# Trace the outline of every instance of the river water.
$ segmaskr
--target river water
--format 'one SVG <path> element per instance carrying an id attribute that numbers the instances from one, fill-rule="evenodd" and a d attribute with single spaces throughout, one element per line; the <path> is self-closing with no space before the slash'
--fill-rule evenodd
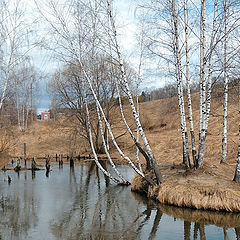
<path id="1" fill-rule="evenodd" d="M 57 164 L 52 164 L 52 170 L 47 177 L 45 171 L 38 171 L 33 176 L 31 171 L 22 171 L 18 173 L 12 171 L 0 172 L 0 240 L 23 240 L 27 239 L 42 240 L 54 240 L 104 239 L 108 240 L 119 239 L 161 239 L 165 240 L 196 239 L 240 239 L 240 214 L 236 214 L 191 210 L 158 204 L 139 195 L 131 192 L 130 187 L 120 186 L 109 182 L 96 168 L 93 162 L 75 164 L 70 170 L 69 163 L 64 163 L 63 168 L 59 168 Z M 126 166 L 119 166 L 119 170 L 130 180 L 134 177 L 133 171 Z M 12 183 L 7 183 L 8 175 L 12 178 Z"/>

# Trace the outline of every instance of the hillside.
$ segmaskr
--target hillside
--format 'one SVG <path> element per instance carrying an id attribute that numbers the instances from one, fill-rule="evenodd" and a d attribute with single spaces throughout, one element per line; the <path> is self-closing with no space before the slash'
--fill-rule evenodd
<path id="1" fill-rule="evenodd" d="M 192 189 L 193 193 L 196 189 L 208 196 L 211 190 L 217 191 L 220 198 L 224 198 L 222 194 L 218 192 L 219 188 L 224 189 L 233 189 L 233 195 L 240 199 L 240 186 L 232 182 L 234 173 L 237 155 L 238 137 L 238 103 L 237 95 L 232 91 L 229 104 L 228 131 L 228 155 L 226 164 L 220 164 L 221 155 L 222 111 L 222 102 L 217 93 L 213 100 L 205 153 L 205 164 L 204 168 L 196 171 L 192 170 L 186 175 L 182 164 L 182 147 L 177 98 L 164 99 L 141 103 L 140 107 L 142 124 L 159 165 L 165 182 L 162 186 L 168 193 L 172 191 L 176 193 L 176 185 L 182 191 L 179 195 L 184 195 L 187 190 Z M 91 152 L 85 139 L 76 134 L 74 120 L 72 119 L 66 119 L 61 121 L 37 121 L 24 133 L 20 132 L 15 127 L 9 148 L 8 154 L 12 156 L 23 156 L 23 143 L 27 143 L 27 154 L 29 157 L 38 156 L 44 157 L 47 153 L 54 157 L 56 153 L 66 155 L 73 151 L 77 153 L 88 155 Z M 135 160 L 135 147 L 127 133 L 117 139 L 119 144 L 127 155 Z M 208 200 L 205 207 L 200 204 L 198 207 L 192 205 L 193 199 L 187 199 L 191 203 L 183 202 L 179 205 L 179 196 L 176 196 L 176 200 L 169 200 L 169 195 L 167 193 L 164 198 L 160 197 L 160 201 L 176 205 L 212 209 L 217 209 L 220 207 L 209 207 Z M 125 131 L 123 124 L 120 120 L 120 116 L 116 108 L 115 110 L 113 130 L 116 136 L 122 135 Z M 196 138 L 198 135 L 198 94 L 193 94 L 193 103 L 195 132 Z M 130 126 L 135 129 L 129 107 L 125 106 L 124 110 Z M 240 211 L 240 202 L 236 202 L 234 206 L 227 206 L 224 210 L 235 211 Z M 118 154 L 110 143 L 112 156 L 119 158 Z M 138 188 L 138 183 L 134 183 L 133 188 Z M 1 164 L 10 159 L 3 158 Z M 232 194 L 228 198 L 232 199 Z M 173 192 L 171 196 L 174 196 Z"/>

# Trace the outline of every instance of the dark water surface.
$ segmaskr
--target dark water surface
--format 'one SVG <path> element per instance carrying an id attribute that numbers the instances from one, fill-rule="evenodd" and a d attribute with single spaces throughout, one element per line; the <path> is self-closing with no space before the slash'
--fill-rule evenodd
<path id="1" fill-rule="evenodd" d="M 94 163 L 76 164 L 71 170 L 66 162 L 60 170 L 57 164 L 52 166 L 52 170 L 47 178 L 45 171 L 37 171 L 34 177 L 30 171 L 23 171 L 18 174 L 13 171 L 0 172 L 0 240 L 23 240 L 27 239 L 42 240 L 65 239 L 71 240 L 84 239 L 104 239 L 108 240 L 117 239 L 171 239 L 175 240 L 182 239 L 240 239 L 240 215 L 214 212 L 200 211 L 171 207 L 158 204 L 130 191 L 130 187 L 117 186 L 109 182 L 100 172 L 96 170 Z M 125 166 L 119 166 L 120 171 L 131 180 L 134 175 L 133 171 L 129 168 Z M 10 185 L 7 180 L 8 174 L 13 179 Z"/>

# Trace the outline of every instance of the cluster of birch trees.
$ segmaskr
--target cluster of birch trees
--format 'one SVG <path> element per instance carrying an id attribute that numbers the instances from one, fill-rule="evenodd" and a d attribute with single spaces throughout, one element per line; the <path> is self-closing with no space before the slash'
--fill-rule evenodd
<path id="1" fill-rule="evenodd" d="M 155 0 L 153 5 L 146 5 L 142 6 L 143 11 L 149 16 L 147 20 L 150 31 L 147 37 L 146 46 L 151 57 L 154 56 L 167 64 L 170 74 L 175 77 L 177 83 L 179 111 L 181 122 L 181 128 L 183 148 L 183 159 L 186 169 L 193 167 L 198 168 L 202 167 L 204 163 L 204 153 L 210 113 L 211 105 L 211 97 L 213 86 L 213 78 L 217 79 L 223 76 L 224 82 L 223 126 L 222 137 L 222 152 L 221 163 L 226 162 L 227 150 L 227 123 L 228 101 L 228 86 L 229 78 L 236 77 L 237 69 L 232 67 L 238 58 L 239 46 L 239 42 L 235 40 L 239 27 L 239 1 L 220 0 L 208 1 L 202 0 L 197 3 L 195 1 L 181 0 L 171 0 L 161 1 Z M 199 78 L 199 117 L 198 140 L 198 149 L 196 142 L 196 136 L 193 125 L 193 113 L 191 100 L 190 81 L 194 78 Z M 184 93 L 183 88 L 185 84 L 187 91 L 187 107 L 184 106 Z M 239 181 L 239 163 L 239 159 L 236 169 L 235 181 Z M 189 124 L 186 123 L 186 115 L 188 115 Z M 191 155 L 190 150 L 189 141 L 191 144 Z M 190 160 L 192 157 L 192 165 Z"/>
<path id="2" fill-rule="evenodd" d="M 53 84 L 58 96 L 65 104 L 74 108 L 80 121 L 85 127 L 85 131 L 97 165 L 104 173 L 114 181 L 118 183 L 127 181 L 118 171 L 110 156 L 108 140 L 112 142 L 122 158 L 126 160 L 138 174 L 152 183 L 144 174 L 139 159 L 139 152 L 146 161 L 148 169 L 152 168 L 158 185 L 162 181 L 155 157 L 149 144 L 139 118 L 138 105 L 134 100 L 127 69 L 121 52 L 112 1 L 108 0 L 75 0 L 75 1 L 59 3 L 52 1 L 36 4 L 44 21 L 50 25 L 51 33 L 47 47 L 54 52 L 54 56 L 64 63 L 66 69 L 57 73 L 54 77 Z M 238 43 L 235 37 L 238 30 L 238 24 L 239 10 L 238 1 L 222 0 L 203 0 L 199 2 L 184 0 L 151 0 L 143 3 L 140 8 L 140 17 L 144 16 L 144 24 L 142 24 L 140 42 L 139 67 L 135 74 L 137 89 L 141 80 L 141 68 L 143 59 L 143 51 L 153 58 L 157 59 L 159 72 L 167 72 L 176 79 L 177 85 L 179 110 L 181 122 L 181 130 L 183 149 L 183 162 L 187 170 L 193 167 L 198 169 L 204 165 L 204 153 L 211 106 L 211 96 L 213 85 L 213 78 L 224 77 L 223 133 L 222 138 L 222 163 L 226 162 L 227 146 L 227 121 L 228 81 L 235 73 L 230 67 L 238 57 Z M 136 157 L 139 163 L 137 167 L 133 162 L 119 147 L 110 122 L 109 101 L 113 102 L 117 98 L 123 122 L 128 132 L 137 149 Z M 199 79 L 199 118 L 198 141 L 193 125 L 193 111 L 191 101 L 190 83 L 193 77 Z M 126 120 L 122 105 L 122 99 L 123 93 L 128 100 L 135 122 L 137 134 L 133 133 Z M 97 136 L 101 139 L 101 145 L 116 173 L 116 177 L 102 167 L 98 159 L 99 143 Z M 234 180 L 239 182 L 240 164 L 240 151 Z M 187 89 L 187 108 L 184 104 L 184 84 Z M 97 126 L 93 124 L 93 110 L 97 119 Z M 97 139 L 94 144 L 93 136 Z M 186 119 L 188 114 L 189 125 Z"/>
<path id="3" fill-rule="evenodd" d="M 133 160 L 128 157 L 120 147 L 112 130 L 110 111 L 114 103 L 119 106 L 123 122 L 129 134 L 136 146 L 140 154 L 146 159 L 148 168 L 152 167 L 156 176 L 157 183 L 161 183 L 161 178 L 154 155 L 146 137 L 140 122 L 138 109 L 135 104 L 131 88 L 130 80 L 133 73 L 124 62 L 118 41 L 115 19 L 110 1 L 85 1 L 77 0 L 70 3 L 66 2 L 62 5 L 52 1 L 40 4 L 36 3 L 43 18 L 51 28 L 51 36 L 48 48 L 52 49 L 56 58 L 62 61 L 66 67 L 66 70 L 58 72 L 51 83 L 57 92 L 57 96 L 67 105 L 74 108 L 78 119 L 87 129 L 86 134 L 89 141 L 96 164 L 102 171 L 106 175 L 114 182 L 128 184 L 124 177 L 117 169 L 113 161 L 109 152 L 109 141 L 115 147 L 121 157 L 126 160 L 139 176 L 146 177 L 141 167 L 140 161 L 137 154 L 139 164 L 136 166 Z M 130 127 L 125 117 L 122 105 L 122 94 L 128 99 L 138 132 L 141 137 L 144 146 L 141 146 L 137 138 Z M 101 139 L 101 146 L 109 160 L 114 171 L 114 175 L 105 169 L 98 160 L 98 141 L 94 141 L 93 136 L 99 136 Z M 97 127 L 94 123 L 97 117 Z M 95 113 L 92 114 L 94 108 Z"/>
<path id="4" fill-rule="evenodd" d="M 3 109 L 7 107 L 7 103 L 11 102 L 11 103 L 16 109 L 16 120 L 21 131 L 25 130 L 27 126 L 29 111 L 33 109 L 32 102 L 33 91 L 35 88 L 35 78 L 36 74 L 29 54 L 34 47 L 37 46 L 37 41 L 33 38 L 34 34 L 35 21 L 27 10 L 26 2 L 22 0 L 5 0 L 0 2 L 0 23 L 1 27 L 0 34 L 0 77 L 0 111 L 1 116 L 4 115 Z"/>

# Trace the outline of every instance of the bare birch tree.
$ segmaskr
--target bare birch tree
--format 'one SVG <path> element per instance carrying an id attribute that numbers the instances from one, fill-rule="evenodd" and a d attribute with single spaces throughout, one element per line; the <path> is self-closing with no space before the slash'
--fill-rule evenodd
<path id="1" fill-rule="evenodd" d="M 116 178 L 111 175 L 107 170 L 103 168 L 98 159 L 98 157 L 96 153 L 92 139 L 91 127 L 89 111 L 88 110 L 88 104 L 87 102 L 85 90 L 83 90 L 84 92 L 84 98 L 86 110 L 88 126 L 89 135 L 93 156 L 94 154 L 94 159 L 96 164 L 101 171 L 108 177 L 113 181 L 117 183 L 120 183 L 120 181 Z"/>
<path id="2" fill-rule="evenodd" d="M 31 49 L 38 45 L 36 40 L 29 44 L 30 32 L 33 33 L 32 29 L 34 26 L 34 21 L 29 22 L 25 13 L 25 9 L 23 0 L 5 1 L 1 1 L 0 5 L 1 17 L 0 23 L 1 29 L 1 36 L 0 43 L 2 55 L 1 58 L 1 67 L 3 80 L 4 82 L 3 87 L 1 90 L 0 109 L 1 109 L 6 96 L 7 90 L 12 72 L 14 68 L 22 61 L 23 61 Z"/>
<path id="3" fill-rule="evenodd" d="M 204 152 L 205 132 L 206 132 L 205 117 L 206 110 L 205 106 L 206 94 L 206 66 L 207 62 L 206 51 L 206 0 L 201 0 L 201 7 L 200 28 L 200 90 L 199 111 L 199 141 L 198 156 L 198 160 L 197 167 L 203 167 Z"/>
<path id="4" fill-rule="evenodd" d="M 223 2 L 224 8 L 224 95 L 223 114 L 223 123 L 222 142 L 222 150 L 221 163 L 225 163 L 226 162 L 227 150 L 227 125 L 228 105 L 228 39 L 229 31 L 228 27 L 229 17 L 229 6 L 230 8 L 229 2 L 228 0 L 224 0 Z"/>
<path id="5" fill-rule="evenodd" d="M 196 147 L 194 130 L 193 122 L 192 103 L 191 97 L 190 82 L 190 67 L 189 50 L 189 46 L 188 41 L 189 37 L 188 14 L 188 1 L 186 0 L 184 0 L 184 16 L 185 36 L 185 47 L 186 67 L 186 78 L 187 92 L 188 112 L 188 117 L 190 128 L 191 139 L 192 147 L 192 153 L 193 163 L 196 168 L 197 165 Z"/>
<path id="6" fill-rule="evenodd" d="M 124 85 L 126 89 L 126 92 L 132 112 L 138 129 L 144 145 L 151 161 L 152 166 L 157 180 L 157 183 L 160 184 L 162 180 L 161 179 L 161 175 L 159 170 L 157 164 L 155 157 L 149 144 L 144 132 L 140 121 L 139 116 L 136 110 L 132 96 L 128 83 L 125 69 L 124 68 L 123 61 L 120 49 L 117 38 L 117 33 L 114 19 L 112 10 L 112 6 L 110 0 L 107 0 L 107 5 L 108 15 L 111 26 L 111 32 L 113 39 L 113 44 L 115 52 L 116 52 L 117 58 L 122 76 L 122 78 Z"/>
<path id="7" fill-rule="evenodd" d="M 125 155 L 117 143 L 108 121 L 101 103 L 97 96 L 96 90 L 94 86 L 94 75 L 91 74 L 91 69 L 87 68 L 83 60 L 85 58 L 88 56 L 89 51 L 94 50 L 89 47 L 89 42 L 82 38 L 84 33 L 86 32 L 86 27 L 90 27 L 89 32 L 91 33 L 92 28 L 92 23 L 85 24 L 85 22 L 83 21 L 76 22 L 77 31 L 74 30 L 73 26 L 68 24 L 69 23 L 67 19 L 60 10 L 60 13 L 57 5 L 54 4 L 49 6 L 52 11 L 51 17 L 55 19 L 54 21 L 43 14 L 44 17 L 50 25 L 57 37 L 57 43 L 64 42 L 64 44 L 57 45 L 59 48 L 57 54 L 61 53 L 60 57 L 66 61 L 71 60 L 79 70 L 82 74 L 85 79 L 88 88 L 92 95 L 93 99 L 96 103 L 98 108 L 107 128 L 113 143 L 119 153 L 130 165 L 140 176 L 144 177 L 143 172 L 138 169 L 133 163 L 130 158 Z M 91 125 L 89 117 L 87 121 L 90 141 L 91 146 L 97 165 L 97 161 L 96 152 L 93 144 L 92 137 L 92 131 Z M 88 41 L 94 35 L 95 39 L 95 34 L 91 35 L 85 36 Z M 78 33 L 77 38 L 70 37 L 77 33 Z M 82 16 L 77 16 L 76 20 L 80 20 Z M 89 115 L 89 111 L 87 109 L 87 103 L 86 108 L 87 115 Z M 96 48 L 94 51 L 98 51 L 100 49 Z M 60 51 L 63 46 L 63 52 Z M 73 8 L 68 11 L 72 12 Z M 79 41 L 75 42 L 76 38 Z M 82 4 L 81 0 L 78 2 Z M 72 8 L 72 5 L 68 7 Z M 83 29 L 80 27 L 85 27 Z M 93 24 L 96 24 L 95 21 Z M 83 6 L 87 6 L 83 4 Z M 82 26 L 82 22 L 84 25 Z M 79 45 L 77 44 L 82 43 Z"/>
<path id="8" fill-rule="evenodd" d="M 185 165 L 186 170 L 187 169 L 191 167 L 189 154 L 188 137 L 186 121 L 185 112 L 184 102 L 183 93 L 183 85 L 182 72 L 181 57 L 180 53 L 179 44 L 178 22 L 178 18 L 176 4 L 176 0 L 172 0 L 171 4 L 172 20 L 173 45 L 175 60 L 177 84 L 178 92 L 178 100 L 180 115 L 181 123 L 181 127 L 183 146 L 183 161 Z"/>

